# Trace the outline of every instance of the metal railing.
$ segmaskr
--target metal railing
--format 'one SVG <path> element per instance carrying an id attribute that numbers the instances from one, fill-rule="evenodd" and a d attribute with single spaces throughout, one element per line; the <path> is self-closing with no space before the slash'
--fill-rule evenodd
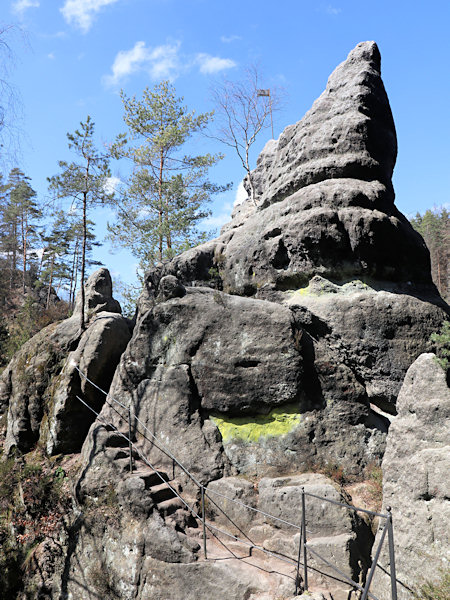
<path id="1" fill-rule="evenodd" d="M 308 571 L 314 570 L 328 577 L 339 579 L 308 565 L 308 553 L 316 557 L 336 573 L 342 581 L 361 593 L 360 600 L 377 599 L 370 589 L 386 535 L 388 539 L 391 587 L 391 600 L 397 600 L 397 585 L 391 508 L 387 506 L 387 514 L 356 507 L 352 505 L 316 495 L 301 488 L 301 525 L 296 524 L 256 508 L 241 501 L 206 487 L 178 460 L 167 446 L 135 415 L 132 420 L 131 408 L 117 400 L 91 380 L 75 365 L 76 371 L 89 383 L 106 397 L 105 402 L 128 424 L 128 437 L 111 423 L 103 420 L 98 412 L 77 395 L 77 399 L 96 415 L 98 422 L 115 431 L 128 442 L 130 455 L 130 473 L 133 469 L 132 454 L 134 450 L 145 464 L 152 469 L 180 500 L 193 517 L 202 523 L 204 556 L 207 560 L 206 532 L 207 528 L 216 538 L 214 531 L 226 536 L 244 545 L 296 567 L 295 594 L 300 590 L 300 571 L 303 570 L 303 590 L 308 591 Z M 364 586 L 356 582 L 320 554 L 307 541 L 307 533 L 311 533 L 306 527 L 306 497 L 310 497 L 342 507 L 355 512 L 360 512 L 386 520 Z M 211 495 L 221 498 L 278 522 L 298 530 L 300 533 L 297 559 L 267 549 L 254 543 L 238 528 L 247 539 L 243 539 L 207 522 L 206 515 L 206 499 L 210 500 L 232 524 L 236 525 L 223 509 L 214 502 Z M 154 445 L 161 452 L 172 460 L 195 485 L 200 493 L 201 515 L 186 502 L 178 492 L 161 474 L 156 466 L 152 464 L 132 440 L 133 422 L 135 432 Z M 125 416 L 116 408 L 114 404 L 125 410 Z M 138 430 L 138 424 L 144 429 L 145 433 Z M 147 438 L 148 433 L 152 439 Z"/>

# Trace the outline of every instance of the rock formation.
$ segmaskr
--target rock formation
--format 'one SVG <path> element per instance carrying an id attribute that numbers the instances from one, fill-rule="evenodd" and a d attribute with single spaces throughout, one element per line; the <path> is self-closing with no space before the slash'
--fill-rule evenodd
<path id="1" fill-rule="evenodd" d="M 396 138 L 392 116 L 380 74 L 380 55 L 374 42 L 359 44 L 329 78 L 328 87 L 303 119 L 266 147 L 253 174 L 257 192 L 256 207 L 249 200 L 239 207 L 219 238 L 187 252 L 148 273 L 139 303 L 136 326 L 113 379 L 109 397 L 119 399 L 123 407 L 104 405 L 100 421 L 93 424 L 83 450 L 83 471 L 76 488 L 81 503 L 101 497 L 120 471 L 125 454 L 115 450 L 106 422 L 122 430 L 126 425 L 126 406 L 141 425 L 136 427 L 136 442 L 152 463 L 177 480 L 195 503 L 195 487 L 161 447 L 163 443 L 202 484 L 222 485 L 231 477 L 267 477 L 306 470 L 313 465 L 331 463 L 341 466 L 347 473 L 360 474 L 365 465 L 382 460 L 387 430 L 401 384 L 411 362 L 428 347 L 431 332 L 437 330 L 448 311 L 431 281 L 428 252 L 422 240 L 395 207 L 391 177 L 396 155 Z M 148 581 L 147 566 L 154 576 L 152 592 L 158 598 L 169 585 L 173 599 L 179 595 L 172 577 L 189 578 L 190 566 L 173 565 L 170 581 L 163 577 L 153 554 L 152 564 L 129 562 L 130 569 L 141 568 L 141 581 Z M 335 553 L 355 577 L 364 577 L 365 558 L 342 532 L 341 546 Z M 179 515 L 178 535 L 192 561 L 189 528 Z M 263 542 L 282 546 L 285 542 L 266 532 Z M 145 506 L 155 505 L 150 487 Z M 133 503 L 123 501 L 123 510 L 133 512 Z M 130 484 L 132 490 L 146 489 L 142 482 Z M 141 586 L 136 596 L 143 599 L 148 590 Z M 201 565 L 205 575 L 214 567 Z"/>
<path id="2" fill-rule="evenodd" d="M 390 421 L 395 418 L 397 397 L 408 367 L 420 354 L 431 349 L 429 338 L 450 312 L 431 281 L 429 255 L 422 239 L 395 206 L 391 178 L 397 151 L 394 123 L 380 73 L 380 55 L 375 42 L 360 43 L 330 77 L 326 89 L 304 118 L 266 145 L 252 174 L 257 201 L 240 204 L 219 237 L 152 269 L 146 276 L 132 335 L 112 296 L 109 275 L 104 270 L 94 275 L 87 285 L 87 330 L 81 335 L 76 317 L 46 329 L 22 348 L 0 379 L 0 406 L 9 413 L 5 449 L 27 452 L 38 440 L 50 454 L 82 451 L 74 492 L 78 514 L 67 529 L 59 564 L 41 587 L 52 588 L 50 598 L 87 600 L 108 594 L 122 600 L 211 598 L 226 593 L 227 600 L 271 600 L 278 595 L 290 597 L 295 591 L 299 533 L 269 519 L 269 513 L 297 526 L 303 490 L 311 494 L 307 510 L 308 543 L 355 581 L 364 582 L 373 538 L 368 522 L 336 505 L 326 512 L 318 496 L 337 502 L 351 501 L 330 479 L 307 471 L 328 466 L 359 477 L 368 465 L 381 463 Z M 231 541 L 220 555 L 213 528 L 209 530 L 206 549 L 213 557 L 206 561 L 199 521 L 201 485 L 208 491 L 207 515 L 213 527 L 228 527 L 228 535 L 244 534 L 247 546 Z M 313 584 L 327 587 L 335 600 L 349 599 L 349 583 L 337 582 L 312 552 Z M 257 555 L 257 571 L 241 558 L 243 546 L 248 555 L 262 547 L 283 557 L 288 566 Z M 394 482 L 396 465 L 388 451 L 386 473 Z M 400 444 L 401 411 L 392 428 Z M 77 397 L 101 414 L 97 420 Z M 229 498 L 245 503 L 237 512 Z M 107 402 L 97 386 L 108 392 Z"/>
<path id="3" fill-rule="evenodd" d="M 408 600 L 411 596 L 406 586 L 413 589 L 424 580 L 438 582 L 450 562 L 450 485 L 448 475 L 450 471 L 450 391 L 447 384 L 446 375 L 433 354 L 422 354 L 408 370 L 397 401 L 398 414 L 390 428 L 386 450 L 383 460 L 383 506 L 391 506 L 394 517 L 394 531 L 396 571 L 399 580 L 398 589 L 398 600 Z M 390 581 L 382 570 L 378 570 L 374 590 L 375 594 L 389 599 Z M 381 559 L 381 566 L 389 572 L 390 567 L 388 551 L 385 547 Z"/>
<path id="4" fill-rule="evenodd" d="M 422 240 L 395 207 L 391 177 L 397 152 L 395 130 L 389 104 L 380 75 L 380 55 L 375 42 L 360 43 L 331 76 L 323 94 L 300 122 L 288 128 L 264 150 L 252 175 L 256 183 L 257 207 L 248 199 L 237 210 L 219 238 L 195 248 L 152 270 L 147 276 L 139 307 L 136 329 L 113 381 L 111 392 L 132 405 L 138 417 L 172 442 L 200 477 L 211 471 L 210 460 L 215 461 L 214 477 L 229 471 L 253 474 L 288 471 L 313 462 L 337 462 L 353 473 L 382 458 L 389 414 L 395 414 L 395 401 L 408 366 L 422 352 L 429 349 L 429 333 L 438 329 L 448 309 L 431 282 L 428 252 Z M 272 435 L 271 423 L 283 421 L 282 435 Z M 260 432 L 251 440 L 245 432 L 253 425 Z M 211 442 L 213 453 L 204 452 Z"/>
<path id="5" fill-rule="evenodd" d="M 89 278 L 86 285 L 86 303 L 89 320 L 87 331 L 81 332 L 79 328 L 79 317 L 80 303 L 78 298 L 73 316 L 66 320 L 46 327 L 24 345 L 6 368 L 0 379 L 0 406 L 7 415 L 7 428 L 4 450 L 7 454 L 14 448 L 20 452 L 27 452 L 39 442 L 46 447 L 49 454 L 66 453 L 79 451 L 95 415 L 80 403 L 76 396 L 82 396 L 98 412 L 105 399 L 103 394 L 88 384 L 79 374 L 80 369 L 107 390 L 112 379 L 116 365 L 131 336 L 130 326 L 126 319 L 120 315 L 120 305 L 112 297 L 112 287 L 109 272 L 105 269 L 100 269 Z"/>

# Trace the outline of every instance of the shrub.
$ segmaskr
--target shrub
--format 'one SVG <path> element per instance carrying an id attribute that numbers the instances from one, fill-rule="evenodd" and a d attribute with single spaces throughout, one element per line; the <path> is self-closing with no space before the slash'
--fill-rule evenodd
<path id="1" fill-rule="evenodd" d="M 441 328 L 441 332 L 431 334 L 430 339 L 436 346 L 436 354 L 438 358 L 438 362 L 445 371 L 449 371 L 450 367 L 450 321 L 444 321 Z"/>
<path id="2" fill-rule="evenodd" d="M 450 596 L 450 568 L 444 571 L 441 571 L 442 575 L 440 580 L 437 582 L 425 581 L 414 590 L 414 598 L 418 600 L 449 600 Z"/>
<path id="3" fill-rule="evenodd" d="M 369 496 L 369 500 L 375 504 L 377 510 L 381 509 L 382 502 L 383 496 L 383 475 L 381 467 L 374 463 L 372 463 L 367 466 L 365 470 L 367 481 L 369 485 L 368 490 Z"/>

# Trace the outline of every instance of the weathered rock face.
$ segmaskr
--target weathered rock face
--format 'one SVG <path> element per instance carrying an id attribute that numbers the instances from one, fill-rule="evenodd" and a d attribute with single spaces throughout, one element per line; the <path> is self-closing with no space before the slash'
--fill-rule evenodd
<path id="1" fill-rule="evenodd" d="M 380 56 L 375 43 L 367 42 L 357 46 L 331 76 L 324 92 L 300 122 L 285 129 L 278 141 L 268 142 L 252 175 L 257 190 L 256 207 L 249 199 L 237 208 L 232 219 L 219 238 L 191 250 L 149 272 L 140 304 L 136 334 L 128 351 L 134 356 L 151 336 L 150 361 L 187 362 L 198 392 L 201 419 L 212 418 L 219 428 L 228 460 L 237 471 L 259 474 L 310 462 L 338 462 L 355 475 L 368 463 L 381 460 L 389 420 L 381 413 L 395 414 L 395 401 L 408 366 L 422 352 L 430 349 L 429 335 L 438 329 L 448 310 L 431 282 L 428 251 L 420 237 L 395 207 L 391 177 L 397 152 L 394 123 L 380 73 Z M 190 329 L 183 322 L 201 323 L 206 313 L 204 285 L 220 288 L 212 297 L 224 304 L 222 328 L 208 324 L 206 336 L 202 324 Z M 292 312 L 291 352 L 298 351 L 296 368 L 274 333 L 274 314 L 285 315 L 284 306 Z M 181 330 L 193 349 L 177 356 L 175 343 L 169 352 L 155 340 L 179 338 Z M 254 435 L 238 427 L 261 426 L 261 414 L 268 416 L 267 426 Z M 189 313 L 184 299 L 174 303 L 173 297 L 183 297 L 183 287 L 200 291 L 189 296 Z M 241 318 L 241 306 L 232 298 L 247 296 L 245 313 L 256 318 Z M 276 309 L 261 311 L 259 300 Z M 270 412 L 281 406 L 282 415 Z M 277 373 L 278 382 L 274 385 L 272 374 Z M 283 325 L 281 338 L 288 340 Z M 238 345 L 229 338 L 241 339 Z M 164 386 L 158 385 L 164 398 Z"/>
<path id="2" fill-rule="evenodd" d="M 79 316 L 75 314 L 67 320 L 48 326 L 25 344 L 6 368 L 0 380 L 0 404 L 7 413 L 7 428 L 4 449 L 7 454 L 15 447 L 22 452 L 28 451 L 39 441 L 44 445 L 49 453 L 72 452 L 79 450 L 95 415 L 80 403 L 76 396 L 83 396 L 96 411 L 100 410 L 105 398 L 102 394 L 80 376 L 78 368 L 104 389 L 109 388 L 117 363 L 131 336 L 130 328 L 126 319 L 116 312 L 104 312 L 105 306 L 120 312 L 120 305 L 111 297 L 111 279 L 107 269 L 100 269 L 88 279 L 86 287 L 86 303 L 89 308 L 90 322 L 85 332 L 79 332 Z"/>
<path id="3" fill-rule="evenodd" d="M 208 270 L 215 265 L 220 271 L 224 289 L 233 293 L 255 295 L 262 287 L 281 290 L 304 287 L 315 274 L 340 282 L 356 278 L 374 278 L 379 281 L 431 283 L 428 254 L 422 240 L 395 207 L 391 178 L 397 151 L 395 128 L 391 112 L 380 74 L 380 55 L 375 43 L 367 42 L 358 45 L 330 77 L 325 91 L 301 121 L 285 129 L 277 143 L 271 141 L 262 153 L 252 177 L 256 190 L 256 207 L 248 200 L 238 207 L 231 221 L 220 238 L 176 259 L 167 269 L 183 281 L 209 279 Z"/>
<path id="4" fill-rule="evenodd" d="M 422 354 L 408 370 L 397 401 L 398 414 L 390 427 L 386 450 L 383 460 L 383 505 L 392 507 L 397 578 L 410 587 L 420 585 L 422 578 L 438 582 L 442 574 L 439 570 L 448 568 L 450 541 L 449 531 L 450 515 L 450 485 L 448 475 L 450 468 L 450 391 L 447 385 L 446 376 L 433 354 Z M 381 598 L 390 598 L 390 579 L 378 569 L 373 592 Z M 410 599 L 410 593 L 399 583 L 398 588 L 398 599 Z M 389 571 L 389 555 L 386 548 L 381 557 L 381 565 Z"/>
<path id="5" fill-rule="evenodd" d="M 247 541 L 295 561 L 298 554 L 302 508 L 302 489 L 305 493 L 305 511 L 308 533 L 308 543 L 314 551 L 336 566 L 348 577 L 356 581 L 365 574 L 369 563 L 369 553 L 372 537 L 369 527 L 356 513 L 331 502 L 348 502 L 336 484 L 323 475 L 314 472 L 300 475 L 261 479 L 257 486 L 243 478 L 229 477 L 211 482 L 208 486 L 208 515 L 219 527 L 228 529 L 240 537 L 245 531 Z M 314 554 L 310 553 L 310 564 L 309 585 L 313 588 L 319 586 L 336 597 L 348 598 L 349 585 L 332 577 L 337 574 Z M 243 503 L 248 507 L 244 509 L 241 504 L 233 504 L 230 499 Z M 333 501 L 328 503 L 322 499 Z"/>
<path id="6" fill-rule="evenodd" d="M 112 297 L 112 281 L 109 271 L 105 268 L 101 268 L 94 272 L 87 280 L 85 286 L 85 317 L 88 321 L 94 315 L 100 312 L 105 311 L 115 313 L 121 313 L 120 303 Z M 78 294 L 75 302 L 74 311 L 74 316 L 80 315 L 81 309 L 81 294 Z"/>
<path id="7" fill-rule="evenodd" d="M 337 501 L 343 498 L 333 485 L 319 476 L 297 475 L 320 463 L 334 463 L 356 476 L 371 462 L 380 462 L 400 386 L 411 363 L 430 347 L 429 338 L 449 312 L 431 281 L 428 253 L 422 240 L 395 207 L 391 178 L 396 156 L 395 128 L 381 77 L 379 52 L 373 41 L 358 45 L 331 76 L 326 89 L 303 120 L 285 130 L 278 141 L 268 143 L 252 176 L 257 190 L 256 205 L 248 200 L 238 207 L 221 236 L 149 271 L 129 345 L 124 321 L 114 313 L 106 274 L 96 277 L 94 307 L 88 302 L 89 327 L 82 337 L 66 338 L 70 359 L 55 366 L 51 385 L 41 384 L 48 396 L 48 424 L 42 425 L 42 393 L 29 400 L 10 372 L 3 381 L 11 422 L 8 445 L 26 448 L 41 435 L 49 452 L 71 451 L 92 422 L 81 453 L 81 467 L 75 489 L 81 517 L 72 531 L 61 584 L 54 597 L 90 598 L 108 591 L 120 598 L 210 598 L 227 589 L 227 598 L 272 599 L 277 588 L 285 597 L 294 593 L 295 569 L 282 573 L 282 583 L 266 581 L 260 573 L 274 569 L 261 559 L 259 575 L 244 569 L 242 562 L 202 561 L 198 524 L 175 494 L 180 491 L 193 511 L 200 511 L 200 492 L 196 482 L 270 512 L 294 519 L 301 485 Z M 370 550 L 370 532 L 359 519 L 343 515 L 340 507 L 325 515 L 321 501 L 310 506 L 308 543 L 354 578 L 363 580 Z M 279 526 L 277 531 L 245 510 L 231 516 L 269 549 L 295 558 L 299 539 Z M 99 409 L 102 396 L 79 378 L 79 364 L 99 386 L 107 390 L 115 369 L 108 397 L 96 422 L 85 420 L 83 432 L 71 431 L 77 394 Z M 92 571 L 100 586 L 93 591 L 86 588 L 78 574 Z M 134 449 L 130 451 L 122 434 L 129 434 L 129 415 Z M 333 590 L 334 598 L 348 598 L 348 588 Z M 209 505 L 210 517 L 221 521 Z M 196 480 L 190 479 L 182 469 L 187 468 Z M 113 358 L 102 353 L 112 347 Z M 130 452 L 136 468 L 130 469 Z"/>

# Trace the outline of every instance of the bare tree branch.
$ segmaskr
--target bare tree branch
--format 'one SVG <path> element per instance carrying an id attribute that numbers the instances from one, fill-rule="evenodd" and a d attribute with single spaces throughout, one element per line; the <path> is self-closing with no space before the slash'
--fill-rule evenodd
<path id="1" fill-rule="evenodd" d="M 221 83 L 214 86 L 212 90 L 212 97 L 216 106 L 215 117 L 218 126 L 215 132 L 205 134 L 209 137 L 213 138 L 234 149 L 246 173 L 250 189 L 250 197 L 256 207 L 257 202 L 250 164 L 250 148 L 255 142 L 260 132 L 272 126 L 273 112 L 279 110 L 281 103 L 279 90 L 270 90 L 267 95 L 260 95 L 260 74 L 258 68 L 253 65 L 245 70 L 245 78 L 241 81 L 236 81 L 225 80 Z"/>

